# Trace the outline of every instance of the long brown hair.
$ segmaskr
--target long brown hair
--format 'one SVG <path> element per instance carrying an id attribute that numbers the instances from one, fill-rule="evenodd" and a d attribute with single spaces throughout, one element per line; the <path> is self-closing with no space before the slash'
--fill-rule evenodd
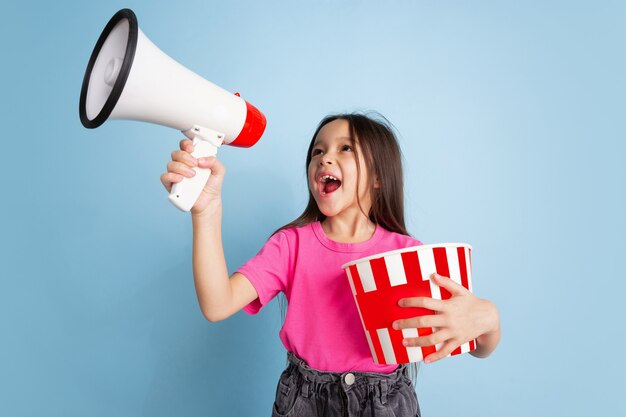
<path id="1" fill-rule="evenodd" d="M 404 196 L 402 158 L 400 148 L 395 134 L 391 124 L 383 115 L 373 112 L 366 114 L 360 113 L 336 114 L 327 116 L 320 122 L 309 144 L 305 166 L 306 173 L 312 158 L 312 149 L 316 138 L 319 132 L 326 124 L 339 119 L 348 121 L 350 130 L 350 138 L 357 164 L 357 185 L 360 181 L 360 167 L 355 141 L 359 142 L 369 175 L 368 187 L 372 198 L 372 205 L 368 214 L 370 220 L 388 230 L 405 235 L 409 235 L 406 229 L 404 217 Z M 299 227 L 317 221 L 323 221 L 326 217 L 319 209 L 309 188 L 309 199 L 306 207 L 303 212 L 298 218 L 276 230 L 273 234 L 290 227 Z M 405 370 L 415 386 L 419 370 L 419 363 L 412 363 Z M 278 300 L 283 324 L 285 319 L 287 304 L 285 297 L 282 293 Z M 357 189 L 357 202 L 362 210 Z M 378 189 L 374 186 L 376 179 L 379 183 Z"/>
<path id="2" fill-rule="evenodd" d="M 374 224 L 378 224 L 387 230 L 405 235 L 409 235 L 406 229 L 404 218 L 404 199 L 402 161 L 400 148 L 391 125 L 386 118 L 378 113 L 371 112 L 367 114 L 359 113 L 336 114 L 325 117 L 319 124 L 309 144 L 305 166 L 306 173 L 312 158 L 312 149 L 316 138 L 319 132 L 326 124 L 339 119 L 348 121 L 350 130 L 350 138 L 357 163 L 357 185 L 361 174 L 357 150 L 355 144 L 357 140 L 361 148 L 369 177 L 368 187 L 372 198 L 372 205 L 369 213 L 365 213 Z M 306 207 L 299 217 L 275 231 L 274 234 L 283 229 L 302 226 L 317 221 L 323 221 L 326 217 L 319 209 L 310 189 L 309 190 L 309 199 Z M 378 189 L 374 186 L 376 179 L 379 183 Z M 357 202 L 361 208 L 361 203 L 357 193 Z"/>

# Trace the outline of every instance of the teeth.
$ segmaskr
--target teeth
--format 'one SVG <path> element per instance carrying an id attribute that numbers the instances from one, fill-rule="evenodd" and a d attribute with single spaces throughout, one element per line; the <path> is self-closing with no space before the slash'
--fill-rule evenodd
<path id="1" fill-rule="evenodd" d="M 320 181 L 324 182 L 325 183 L 329 181 L 330 180 L 339 180 L 335 177 L 330 175 L 325 175 L 321 177 L 320 176 Z"/>

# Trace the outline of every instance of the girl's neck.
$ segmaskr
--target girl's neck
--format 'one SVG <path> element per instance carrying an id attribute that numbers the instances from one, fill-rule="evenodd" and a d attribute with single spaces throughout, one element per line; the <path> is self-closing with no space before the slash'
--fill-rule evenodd
<path id="1" fill-rule="evenodd" d="M 369 240 L 373 235 L 376 229 L 376 224 L 370 221 L 370 219 L 364 216 L 351 219 L 347 219 L 336 216 L 328 217 L 320 223 L 327 237 L 334 241 L 342 243 L 357 243 Z"/>

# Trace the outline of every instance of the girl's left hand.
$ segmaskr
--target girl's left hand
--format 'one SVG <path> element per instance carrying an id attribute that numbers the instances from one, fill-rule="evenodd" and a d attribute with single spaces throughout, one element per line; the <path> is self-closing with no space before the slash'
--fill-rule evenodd
<path id="1" fill-rule="evenodd" d="M 440 350 L 424 358 L 424 362 L 429 363 L 442 359 L 448 355 L 459 346 L 471 340 L 490 333 L 499 332 L 499 317 L 495 305 L 487 300 L 477 298 L 467 289 L 448 278 L 434 274 L 430 277 L 438 285 L 451 293 L 451 297 L 445 301 L 422 297 L 405 298 L 398 301 L 400 307 L 419 307 L 433 310 L 436 314 L 420 316 L 402 320 L 398 320 L 393 323 L 394 329 L 413 328 L 435 328 L 432 334 L 426 336 L 404 339 L 405 346 L 430 346 L 442 343 Z M 480 338 L 477 343 L 480 345 Z"/>

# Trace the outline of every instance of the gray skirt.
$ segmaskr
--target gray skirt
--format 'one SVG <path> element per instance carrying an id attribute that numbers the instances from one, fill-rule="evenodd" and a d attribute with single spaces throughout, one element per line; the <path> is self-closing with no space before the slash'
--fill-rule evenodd
<path id="1" fill-rule="evenodd" d="M 303 360 L 288 352 L 289 365 L 281 375 L 277 388 L 272 417 L 379 417 L 420 417 L 420 412 L 416 392 L 407 374 L 407 365 L 400 365 L 397 370 L 390 374 L 358 372 L 350 372 L 340 373 L 320 371 L 312 368 Z"/>

